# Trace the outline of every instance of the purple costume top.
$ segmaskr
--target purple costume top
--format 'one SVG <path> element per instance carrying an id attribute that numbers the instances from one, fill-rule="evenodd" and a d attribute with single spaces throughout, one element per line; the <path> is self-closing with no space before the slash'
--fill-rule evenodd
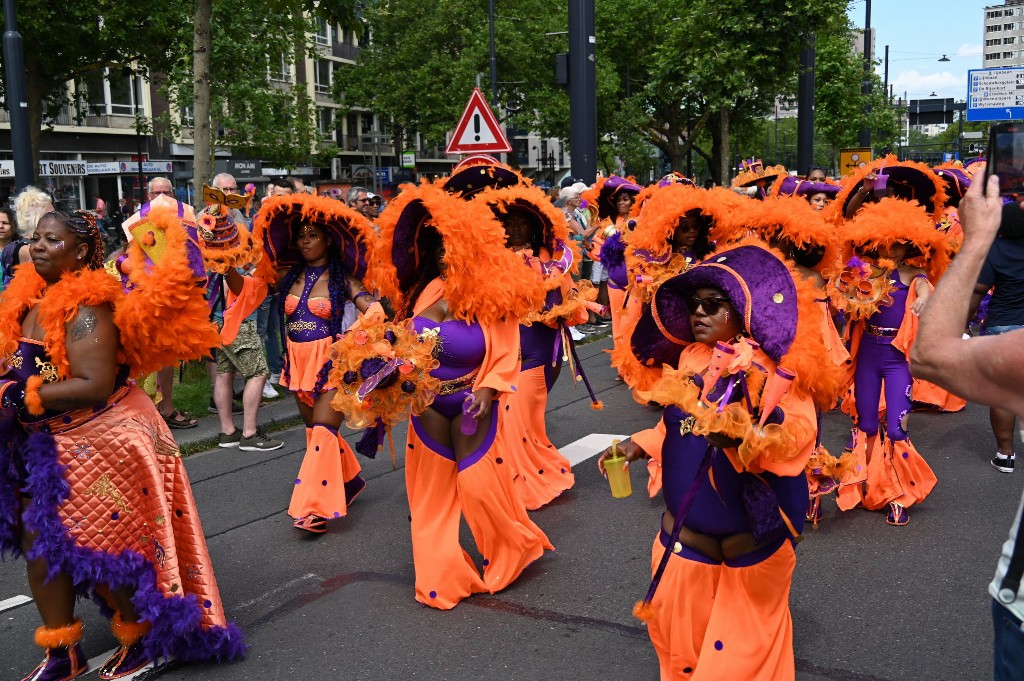
<path id="1" fill-rule="evenodd" d="M 728 562 L 733 566 L 752 565 L 773 554 L 789 536 L 778 510 L 782 508 L 798 533 L 802 531 L 807 504 L 808 488 L 805 474 L 785 478 L 768 472 L 760 474 L 761 480 L 749 473 L 738 473 L 724 454 L 715 454 L 711 467 L 714 483 L 707 474 L 698 484 L 696 495 L 683 524 L 695 532 L 718 538 L 752 531 L 752 525 L 776 524 L 778 528 L 766 545 L 747 555 Z M 706 438 L 690 433 L 680 435 L 680 427 L 689 416 L 676 406 L 668 406 L 664 413 L 666 433 L 663 449 L 663 497 L 668 511 L 676 515 L 687 490 L 693 485 L 708 446 Z M 684 552 L 689 558 L 703 562 L 716 562 L 691 549 Z M 764 489 L 766 482 L 770 492 Z"/>
<path id="2" fill-rule="evenodd" d="M 894 270 L 888 275 L 893 285 L 893 289 L 890 294 L 893 301 L 891 305 L 879 307 L 881 308 L 867 319 L 867 325 L 889 329 L 899 329 L 907 312 L 907 302 L 909 291 L 909 286 L 903 284 L 898 272 Z M 891 345 L 893 336 L 882 336 L 865 333 L 862 339 L 881 344 L 887 344 Z M 924 277 L 922 273 L 913 278 Z"/>
<path id="3" fill-rule="evenodd" d="M 477 371 L 482 364 L 486 353 L 486 343 L 483 331 L 477 322 L 468 323 L 460 320 L 451 320 L 436 322 L 421 316 L 413 318 L 414 329 L 420 334 L 429 329 L 436 329 L 438 333 L 438 345 L 437 358 L 441 365 L 432 371 L 431 375 L 442 381 L 441 389 L 431 406 L 450 420 L 461 413 L 462 404 L 466 397 L 472 390 Z"/>
<path id="4" fill-rule="evenodd" d="M 330 324 L 332 305 L 329 299 L 315 297 L 310 299 L 310 293 L 319 279 L 326 270 L 326 266 L 315 267 L 307 266 L 304 273 L 304 284 L 300 296 L 288 295 L 285 301 L 287 339 L 293 342 L 311 342 L 332 336 Z M 356 309 L 350 301 L 346 301 L 343 315 L 342 326 L 343 331 L 353 323 L 357 315 Z"/>

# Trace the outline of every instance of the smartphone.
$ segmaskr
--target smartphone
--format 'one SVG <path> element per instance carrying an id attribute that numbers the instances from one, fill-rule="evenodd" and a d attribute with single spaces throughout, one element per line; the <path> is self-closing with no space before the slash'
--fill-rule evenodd
<path id="1" fill-rule="evenodd" d="M 1024 194 L 1024 123 L 1009 122 L 996 124 L 990 127 L 986 172 L 986 180 L 991 174 L 999 175 L 999 191 L 1001 195 L 1011 195 Z"/>

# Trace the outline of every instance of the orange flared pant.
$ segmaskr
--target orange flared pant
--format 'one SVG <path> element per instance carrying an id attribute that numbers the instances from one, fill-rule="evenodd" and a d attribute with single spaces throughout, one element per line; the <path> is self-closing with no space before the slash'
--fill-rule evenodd
<path id="1" fill-rule="evenodd" d="M 887 438 L 883 443 L 881 435 L 870 437 L 857 428 L 854 434 L 854 449 L 848 456 L 854 456 L 855 470 L 842 481 L 837 498 L 837 502 L 841 510 L 849 510 L 861 504 L 868 510 L 884 509 L 890 501 L 908 507 L 926 499 L 937 483 L 937 477 L 909 439 L 894 441 Z"/>
<path id="2" fill-rule="evenodd" d="M 788 600 L 796 559 L 791 543 L 786 540 L 776 552 L 762 562 L 746 567 L 702 563 L 674 553 L 670 558 L 653 601 L 654 617 L 648 624 L 649 635 L 658 655 L 662 681 L 790 681 L 795 679 L 792 621 Z M 657 537 L 652 552 L 652 572 L 656 569 L 664 550 L 664 543 Z"/>
<path id="3" fill-rule="evenodd" d="M 507 452 L 512 466 L 516 491 L 528 510 L 539 509 L 573 486 L 575 480 L 569 462 L 549 440 L 546 433 L 545 416 L 547 401 L 547 390 L 544 365 L 520 373 L 516 392 L 503 394 L 500 401 L 499 439 L 502 451 Z"/>
<path id="4" fill-rule="evenodd" d="M 311 514 L 325 518 L 339 518 L 347 515 L 347 505 L 352 500 L 347 499 L 345 484 L 353 482 L 360 472 L 361 468 L 352 450 L 338 432 L 327 426 L 316 424 L 312 429 L 307 428 L 307 449 L 297 476 L 288 512 L 291 517 L 299 519 Z"/>
<path id="5" fill-rule="evenodd" d="M 407 493 L 410 507 L 416 600 L 437 609 L 450 609 L 472 593 L 501 591 L 516 579 L 527 565 L 541 557 L 545 549 L 554 549 L 545 535 L 530 519 L 514 488 L 510 464 L 495 447 L 498 413 L 495 407 L 487 437 L 479 450 L 459 462 L 455 460 L 454 451 L 432 440 L 414 416 L 409 429 L 406 468 Z M 483 575 L 460 544 L 459 529 L 461 517 L 466 519 L 482 559 Z"/>

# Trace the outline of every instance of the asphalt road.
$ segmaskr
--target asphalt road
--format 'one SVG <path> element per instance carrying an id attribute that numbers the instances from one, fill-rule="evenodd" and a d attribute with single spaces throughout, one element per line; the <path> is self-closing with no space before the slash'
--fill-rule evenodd
<path id="1" fill-rule="evenodd" d="M 399 470 L 393 472 L 388 455 L 363 464 L 369 486 L 344 520 L 332 522 L 329 533 L 316 539 L 299 536 L 285 513 L 304 444 L 301 429 L 285 432 L 286 448 L 267 454 L 220 450 L 194 455 L 187 463 L 227 611 L 245 631 L 250 648 L 248 659 L 234 665 L 181 667 L 162 674 L 161 679 L 338 679 L 349 680 L 658 679 L 658 663 L 642 625 L 631 617 L 632 604 L 644 594 L 649 578 L 649 550 L 659 522 L 660 500 L 647 499 L 640 471 L 633 471 L 634 495 L 615 501 L 591 458 L 576 466 L 576 487 L 533 516 L 557 546 L 504 593 L 472 597 L 447 613 L 416 604 L 403 471 L 404 427 L 396 431 Z M 937 473 L 940 483 L 926 503 L 911 510 L 911 524 L 900 529 L 885 525 L 883 515 L 859 510 L 842 515 L 830 500 L 824 523 L 800 544 L 792 598 L 798 678 L 802 681 L 852 681 L 991 678 L 991 627 L 987 586 L 1021 492 L 1022 474 L 1001 475 L 986 463 L 994 451 L 986 410 L 972 405 L 960 414 L 914 413 L 910 419 L 911 437 Z M 658 412 L 634 403 L 608 367 L 605 341 L 581 347 L 584 364 L 606 407 L 592 412 L 582 387 L 575 389 L 564 373 L 550 400 L 549 433 L 555 445 L 564 446 L 592 433 L 628 434 L 657 422 Z M 0 611 L 0 679 L 18 679 L 38 661 L 39 651 L 30 642 L 39 617 L 28 603 Z M 116 644 L 93 604 L 81 603 L 87 655 L 101 657 Z M 28 593 L 21 562 L 0 563 L 0 601 Z M 840 450 L 849 424 L 836 412 L 827 416 L 825 444 Z"/>

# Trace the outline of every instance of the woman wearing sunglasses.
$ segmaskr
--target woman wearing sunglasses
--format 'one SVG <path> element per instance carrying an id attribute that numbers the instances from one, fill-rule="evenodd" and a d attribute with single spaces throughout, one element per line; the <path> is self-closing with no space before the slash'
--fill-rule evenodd
<path id="1" fill-rule="evenodd" d="M 652 583 L 634 613 L 646 622 L 665 680 L 694 678 L 765 680 L 796 678 L 788 597 L 795 563 L 794 545 L 803 526 L 808 491 L 804 467 L 815 446 L 815 411 L 809 388 L 816 368 L 824 362 L 824 348 L 812 330 L 815 323 L 814 289 L 761 241 L 750 238 L 709 255 L 701 264 L 664 282 L 642 314 L 630 340 L 641 363 L 661 366 L 663 374 L 651 393 L 654 399 L 667 406 L 658 427 L 635 434 L 623 447 L 627 462 L 657 456 L 662 460 L 665 510 L 652 553 Z M 608 451 L 598 461 L 603 474 Z"/>

